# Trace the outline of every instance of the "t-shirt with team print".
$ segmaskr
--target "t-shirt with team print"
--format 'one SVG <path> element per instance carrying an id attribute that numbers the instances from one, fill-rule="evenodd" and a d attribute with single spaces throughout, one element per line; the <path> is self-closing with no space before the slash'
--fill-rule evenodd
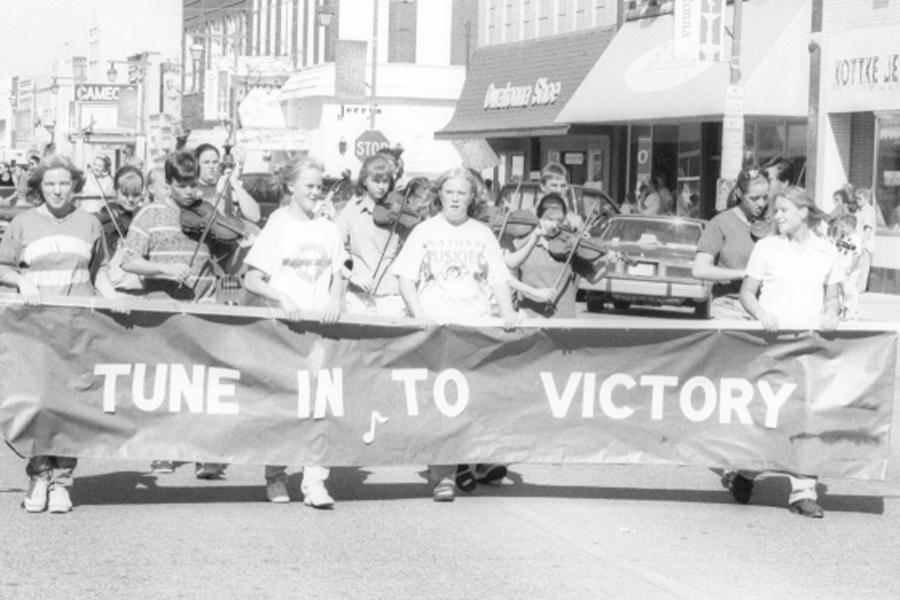
<path id="1" fill-rule="evenodd" d="M 469 219 L 458 225 L 451 225 L 440 213 L 414 228 L 393 265 L 392 272 L 395 276 L 408 278 L 417 282 L 417 288 L 422 307 L 429 317 L 439 322 L 455 322 L 491 317 L 492 286 L 510 279 L 499 244 L 490 229 L 482 223 Z"/>
<path id="2" fill-rule="evenodd" d="M 289 207 L 282 207 L 273 212 L 244 261 L 246 265 L 261 271 L 268 276 L 268 284 L 277 291 L 287 294 L 301 310 L 320 311 L 326 307 L 330 298 L 330 288 L 332 277 L 339 276 L 346 257 L 346 252 L 338 229 L 332 222 L 325 219 L 305 220 L 294 215 Z"/>

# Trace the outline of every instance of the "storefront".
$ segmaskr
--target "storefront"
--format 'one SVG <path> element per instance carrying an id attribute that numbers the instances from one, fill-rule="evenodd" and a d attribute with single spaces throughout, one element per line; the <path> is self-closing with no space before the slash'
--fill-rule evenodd
<path id="1" fill-rule="evenodd" d="M 900 8 L 887 5 L 883 11 L 876 6 L 859 7 L 857 3 L 839 1 L 825 6 L 823 31 L 818 41 L 821 48 L 821 70 L 819 76 L 819 106 L 817 127 L 816 190 L 817 202 L 828 210 L 833 206 L 832 193 L 848 182 L 856 188 L 869 188 L 873 191 L 878 215 L 878 226 L 869 283 L 870 291 L 900 293 L 900 42 L 897 35 L 900 22 Z M 855 15 L 854 21 L 844 17 L 851 9 Z"/>
<path id="2" fill-rule="evenodd" d="M 585 76 L 609 44 L 615 32 L 614 28 L 597 28 L 527 41 L 480 47 L 474 51 L 463 89 L 452 118 L 446 126 L 435 134 L 436 139 L 453 140 L 464 156 L 469 146 L 477 148 L 476 140 L 484 140 L 499 159 L 492 178 L 500 184 L 516 179 L 536 178 L 542 166 L 549 161 L 556 161 L 566 166 L 572 183 L 593 185 L 617 196 L 618 175 L 616 157 L 625 143 L 624 128 L 604 125 L 572 125 L 556 122 L 556 118 Z"/>
<path id="3" fill-rule="evenodd" d="M 721 194 L 717 205 L 717 181 L 720 177 L 723 124 L 729 100 L 730 68 L 728 63 L 676 58 L 674 47 L 675 16 L 668 10 L 661 10 L 650 16 L 627 21 L 560 113 L 555 121 L 582 126 L 616 123 L 626 128 L 624 192 L 633 197 L 652 176 L 659 176 L 678 199 L 679 213 L 687 210 L 708 218 L 721 208 Z M 793 162 L 801 182 L 806 158 L 809 67 L 808 47 L 811 12 L 811 0 L 761 0 L 743 3 L 741 61 L 742 76 L 737 88 L 744 117 L 744 165 L 761 164 L 774 156 L 785 156 Z M 726 35 L 724 57 L 731 56 L 731 41 Z M 725 10 L 725 24 L 732 21 L 732 6 Z"/>

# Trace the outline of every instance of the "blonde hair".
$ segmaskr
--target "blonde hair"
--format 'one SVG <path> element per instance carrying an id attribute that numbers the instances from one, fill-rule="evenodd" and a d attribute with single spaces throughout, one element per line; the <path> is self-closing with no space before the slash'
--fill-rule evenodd
<path id="1" fill-rule="evenodd" d="M 466 167 L 460 166 L 448 170 L 441 174 L 434 182 L 432 186 L 432 191 L 436 198 L 435 203 L 438 208 L 442 207 L 440 196 L 440 192 L 444 184 L 451 179 L 460 178 L 468 182 L 473 197 L 467 208 L 467 214 L 471 217 L 478 213 L 485 196 L 485 186 L 483 180 L 477 173 Z"/>
<path id="2" fill-rule="evenodd" d="M 777 194 L 776 198 L 783 198 L 790 201 L 798 208 L 806 208 L 808 212 L 806 222 L 807 226 L 813 227 L 824 220 L 827 215 L 821 208 L 816 205 L 815 201 L 808 193 L 805 189 L 798 186 L 789 186 Z"/>
<path id="3" fill-rule="evenodd" d="M 317 170 L 320 174 L 324 173 L 324 166 L 320 161 L 312 157 L 306 156 L 290 161 L 281 167 L 277 173 L 286 193 L 288 192 L 287 187 L 294 184 L 302 172 L 308 169 Z"/>

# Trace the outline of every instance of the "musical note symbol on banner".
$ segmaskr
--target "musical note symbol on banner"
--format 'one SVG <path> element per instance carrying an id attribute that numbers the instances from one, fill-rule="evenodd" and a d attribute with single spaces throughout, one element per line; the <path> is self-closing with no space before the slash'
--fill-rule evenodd
<path id="1" fill-rule="evenodd" d="M 388 418 L 382 415 L 377 411 L 371 411 L 370 429 L 363 435 L 363 440 L 366 445 L 370 444 L 374 441 L 375 431 L 377 424 L 383 424 L 387 422 Z"/>

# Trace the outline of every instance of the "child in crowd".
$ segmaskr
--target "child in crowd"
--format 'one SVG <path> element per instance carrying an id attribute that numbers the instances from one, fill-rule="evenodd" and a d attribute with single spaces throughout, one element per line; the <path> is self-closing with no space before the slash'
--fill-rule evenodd
<path id="1" fill-rule="evenodd" d="M 401 245 L 401 233 L 390 227 L 376 225 L 373 217 L 377 205 L 384 203 L 389 194 L 393 191 L 396 179 L 394 162 L 385 155 L 377 154 L 366 159 L 360 171 L 357 183 L 357 195 L 348 202 L 337 218 L 336 223 L 352 261 L 352 267 L 344 271 L 349 284 L 346 302 L 348 313 L 375 314 L 392 317 L 406 316 L 406 306 L 400 294 L 397 278 L 387 275 Z"/>
<path id="2" fill-rule="evenodd" d="M 122 264 L 123 269 L 142 278 L 144 287 L 136 293 L 149 298 L 212 302 L 216 289 L 216 278 L 211 255 L 208 246 L 182 232 L 180 219 L 181 209 L 193 205 L 197 199 L 198 163 L 192 152 L 182 151 L 167 157 L 164 168 L 165 181 L 170 193 L 162 201 L 148 204 L 134 218 L 124 243 L 125 249 Z M 213 479 L 222 477 L 225 466 L 214 463 L 199 463 L 195 475 L 201 479 Z M 171 472 L 175 465 L 169 461 L 155 461 L 152 468 L 159 472 Z"/>
<path id="3" fill-rule="evenodd" d="M 15 216 L 0 244 L 0 283 L 17 287 L 27 304 L 40 304 L 42 295 L 92 297 L 98 293 L 105 298 L 119 297 L 109 280 L 107 252 L 101 226 L 96 217 L 75 208 L 74 192 L 84 181 L 83 175 L 67 157 L 48 156 L 30 173 L 28 181 L 29 193 L 43 202 L 39 206 Z M 63 513 L 72 511 L 72 502 L 68 492 L 77 460 L 73 457 L 38 455 L 30 458 L 25 469 L 31 481 L 22 505 L 28 513 L 42 512 Z M 92 265 L 100 265 L 95 274 L 91 272 Z M 64 399 L 52 398 L 48 402 L 64 402 Z"/>
<path id="4" fill-rule="evenodd" d="M 311 158 L 302 158 L 282 170 L 281 177 L 291 202 L 273 212 L 244 261 L 249 268 L 244 284 L 248 291 L 278 303 L 289 320 L 301 320 L 303 312 L 320 312 L 324 324 L 339 320 L 344 287 L 341 273 L 346 256 L 341 236 L 336 226 L 326 219 L 317 217 L 318 202 L 322 194 L 323 165 Z M 317 508 L 331 508 L 334 503 L 324 485 L 330 472 L 329 468 L 317 465 L 306 465 L 303 470 L 302 491 L 304 504 Z M 286 484 L 286 466 L 268 465 L 265 470 L 267 499 L 274 503 L 286 503 L 290 500 Z"/>
<path id="5" fill-rule="evenodd" d="M 156 167 L 147 172 L 146 180 L 147 204 L 164 203 L 169 194 L 169 189 L 165 177 L 165 171 L 163 167 Z"/>
<path id="6" fill-rule="evenodd" d="M 838 251 L 841 271 L 843 276 L 839 286 L 841 306 L 841 318 L 845 320 L 857 320 L 859 313 L 859 304 L 861 264 L 861 257 L 863 252 L 862 243 L 857 230 L 857 216 L 848 212 L 838 217 L 833 224 L 833 234 L 832 239 Z"/>

